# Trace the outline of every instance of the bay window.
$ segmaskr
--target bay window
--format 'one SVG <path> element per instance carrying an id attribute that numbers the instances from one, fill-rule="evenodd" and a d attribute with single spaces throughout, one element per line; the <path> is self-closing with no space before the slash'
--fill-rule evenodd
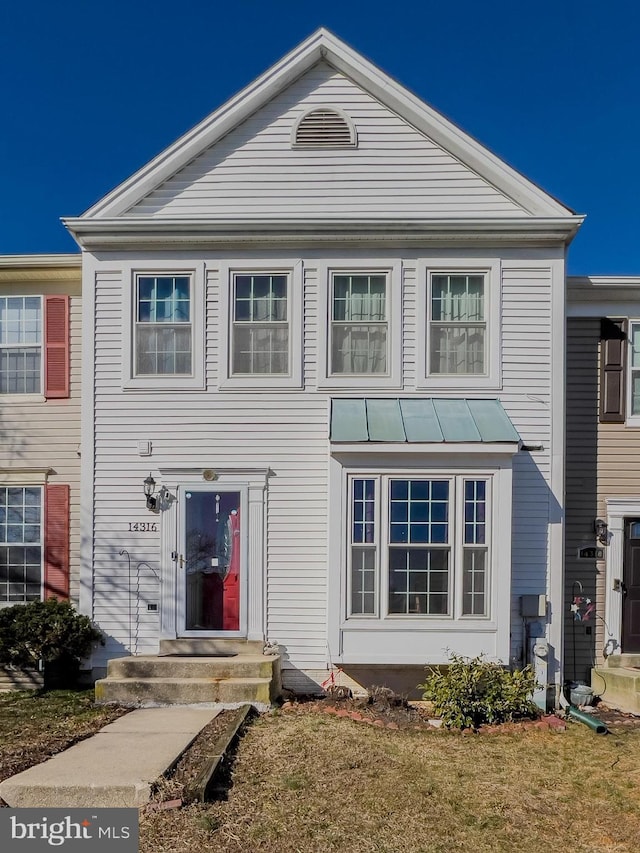
<path id="1" fill-rule="evenodd" d="M 349 482 L 350 499 L 348 597 L 350 617 L 434 617 L 447 619 L 488 616 L 488 576 L 489 572 L 488 513 L 489 480 L 464 476 L 410 477 L 382 474 L 374 477 L 352 477 Z"/>

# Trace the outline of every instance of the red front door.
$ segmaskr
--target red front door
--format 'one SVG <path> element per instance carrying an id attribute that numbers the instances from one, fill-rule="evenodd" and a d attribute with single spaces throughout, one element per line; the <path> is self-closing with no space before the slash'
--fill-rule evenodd
<path id="1" fill-rule="evenodd" d="M 230 491 L 185 489 L 185 527 L 184 564 L 181 569 L 185 574 L 183 587 L 185 596 L 185 631 L 217 632 L 221 631 L 238 632 L 240 628 L 241 548 L 240 493 Z"/>

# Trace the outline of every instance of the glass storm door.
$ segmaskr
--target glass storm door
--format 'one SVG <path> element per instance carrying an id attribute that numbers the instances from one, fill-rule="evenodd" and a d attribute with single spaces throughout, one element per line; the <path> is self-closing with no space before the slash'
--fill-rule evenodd
<path id="1" fill-rule="evenodd" d="M 241 492 L 216 489 L 203 490 L 185 488 L 183 502 L 183 541 L 178 566 L 179 624 L 184 634 L 241 632 L 241 590 L 244 586 L 242 575 L 243 535 L 241 513 Z"/>

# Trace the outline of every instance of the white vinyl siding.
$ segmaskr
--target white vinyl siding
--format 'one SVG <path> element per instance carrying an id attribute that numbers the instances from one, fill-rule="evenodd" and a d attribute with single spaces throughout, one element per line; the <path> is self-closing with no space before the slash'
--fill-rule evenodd
<path id="1" fill-rule="evenodd" d="M 158 614 L 147 610 L 147 604 L 160 601 L 160 541 L 156 534 L 130 532 L 130 520 L 148 521 L 142 490 L 144 477 L 164 466 L 241 469 L 245 467 L 269 469 L 266 503 L 266 602 L 267 638 L 287 648 L 287 671 L 320 669 L 340 652 L 327 632 L 329 572 L 328 416 L 331 391 L 315 389 L 323 368 L 322 317 L 328 333 L 330 303 L 328 291 L 331 271 L 359 270 L 348 250 L 338 257 L 309 252 L 304 258 L 304 277 L 299 257 L 235 255 L 220 264 L 204 253 L 189 256 L 190 263 L 207 267 L 206 358 L 207 391 L 195 390 L 176 403 L 176 394 L 160 389 L 122 392 L 123 273 L 117 267 L 137 264 L 114 257 L 101 260 L 96 280 L 95 429 L 95 619 L 115 639 L 96 653 L 96 666 L 129 644 L 128 612 L 131 601 L 131 640 L 138 654 L 157 651 L 159 628 Z M 505 310 L 501 338 L 504 388 L 490 394 L 499 398 L 525 441 L 544 445 L 536 455 L 519 454 L 514 458 L 513 625 L 519 625 L 517 595 L 545 591 L 550 507 L 550 297 L 550 269 L 510 259 L 502 280 Z M 301 301 L 299 330 L 304 386 L 297 390 L 269 388 L 257 398 L 254 387 L 225 390 L 228 343 L 217 331 L 229 323 L 233 273 L 257 270 L 271 273 L 299 269 L 297 293 Z M 445 618 L 460 627 L 482 620 L 481 576 L 492 591 L 498 580 L 482 573 L 482 556 L 465 557 L 475 613 L 464 612 L 461 575 L 458 588 L 460 619 Z M 437 258 L 405 255 L 401 262 L 406 271 L 404 293 L 399 259 L 388 281 L 398 283 L 406 315 L 416 303 L 417 288 L 426 280 L 418 270 L 435 267 Z M 408 323 L 401 341 L 390 335 L 408 361 L 419 344 L 420 329 Z M 389 257 L 368 249 L 366 271 L 390 270 Z M 416 373 L 407 369 L 402 394 L 425 395 L 416 385 Z M 152 458 L 139 457 L 136 443 L 144 437 L 153 441 Z M 190 264 L 178 253 L 164 262 L 175 270 Z M 133 590 L 129 593 L 128 560 L 121 550 L 131 553 Z M 364 625 L 369 615 L 354 613 L 349 621 Z M 515 630 L 512 651 L 519 654 L 521 639 Z M 456 638 L 448 635 L 437 640 L 440 649 Z M 487 397 L 487 391 L 467 391 L 464 396 Z M 441 396 L 461 396 L 460 390 L 444 389 Z M 485 634 L 487 652 L 497 647 Z M 379 396 L 398 396 L 395 390 L 383 390 Z M 485 546 L 467 542 L 470 553 Z M 486 615 L 492 613 L 488 596 L 484 603 Z M 353 547 L 367 549 L 368 543 L 352 542 Z M 406 639 L 398 639 L 398 648 L 406 648 Z M 376 589 L 377 607 L 383 590 Z"/>
<path id="2" fill-rule="evenodd" d="M 494 216 L 520 216 L 524 211 L 494 187 L 328 64 L 320 62 L 265 106 L 124 214 L 133 218 L 147 216 L 160 219 L 168 217 L 276 217 L 373 215 L 383 209 L 386 217 L 450 216 L 455 217 L 483 214 Z M 341 150 L 290 148 L 294 125 L 307 110 L 328 105 L 340 105 L 357 127 L 358 147 Z"/>

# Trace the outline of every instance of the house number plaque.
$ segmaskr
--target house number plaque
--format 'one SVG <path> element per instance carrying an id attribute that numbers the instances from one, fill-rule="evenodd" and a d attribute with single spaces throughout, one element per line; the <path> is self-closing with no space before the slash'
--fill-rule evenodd
<path id="1" fill-rule="evenodd" d="M 157 522 L 129 522 L 128 525 L 129 532 L 157 532 L 158 528 Z"/>

